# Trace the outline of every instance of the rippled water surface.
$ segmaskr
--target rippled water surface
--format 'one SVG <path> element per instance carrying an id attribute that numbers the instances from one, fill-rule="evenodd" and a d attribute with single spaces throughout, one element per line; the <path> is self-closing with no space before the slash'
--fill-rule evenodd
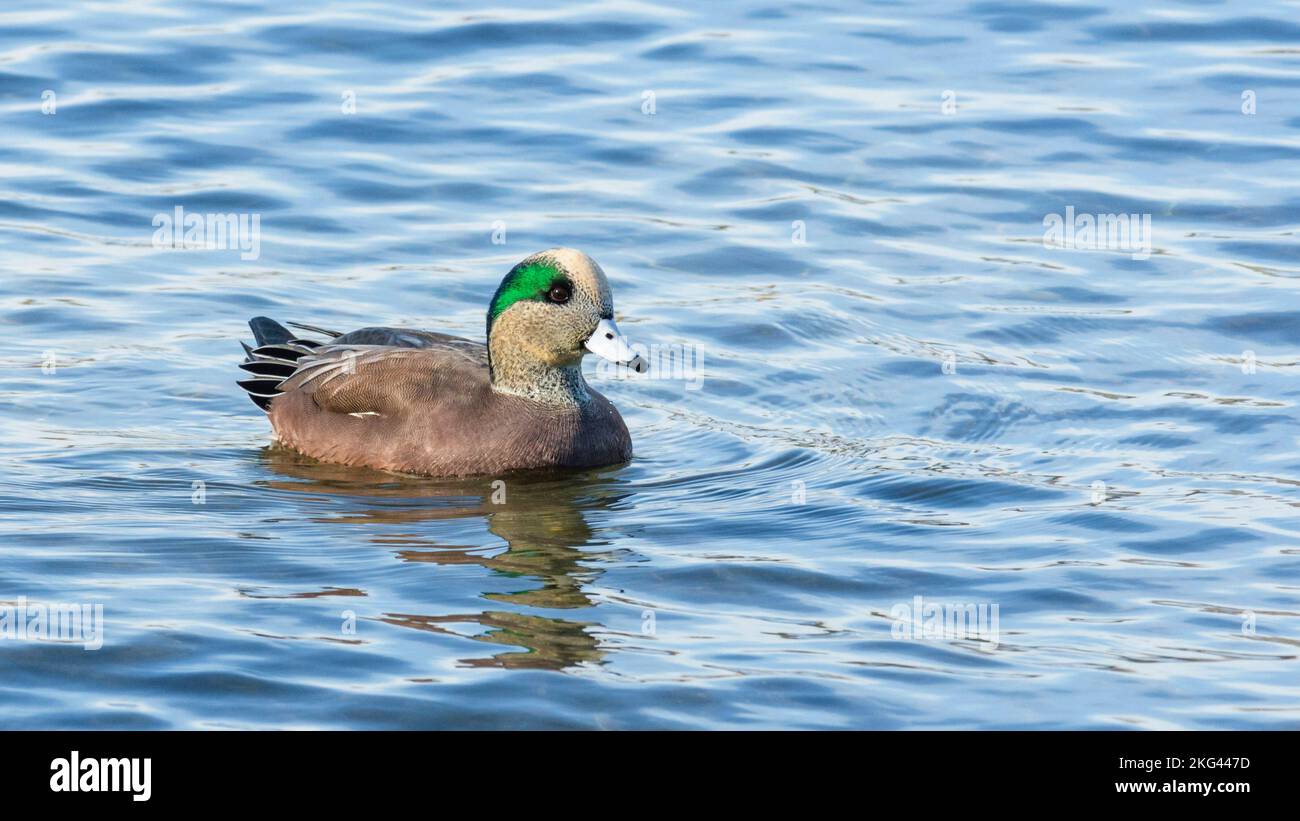
<path id="1" fill-rule="evenodd" d="M 443 4 L 423 10 L 397 2 L 4 4 L 0 36 L 0 603 L 102 603 L 103 647 L 1 639 L 0 726 L 154 728 L 823 728 L 1224 728 L 1300 726 L 1300 434 L 1296 414 L 1300 352 L 1300 8 L 1293 3 L 739 3 Z M 272 446 L 267 421 L 234 384 L 248 317 L 260 314 L 347 329 L 369 324 L 412 325 L 481 338 L 486 304 L 504 271 L 528 253 L 559 244 L 587 250 L 610 272 L 621 326 L 637 342 L 691 346 L 703 355 L 704 378 L 598 381 L 626 418 L 637 448 L 632 463 L 591 472 L 510 478 L 505 504 L 494 504 L 490 479 L 426 480 L 323 465 Z M 261 253 L 155 248 L 153 219 L 184 211 L 259 215 Z M 1044 245 L 1044 217 L 1070 213 L 1151 215 L 1151 253 Z M 998 633 L 947 638 L 894 630 L 919 595 L 923 602 L 998 607 Z"/>

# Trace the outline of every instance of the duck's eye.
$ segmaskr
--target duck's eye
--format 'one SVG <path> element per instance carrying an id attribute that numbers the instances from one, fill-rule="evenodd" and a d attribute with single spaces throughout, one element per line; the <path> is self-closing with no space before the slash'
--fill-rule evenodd
<path id="1" fill-rule="evenodd" d="M 546 296 L 550 302 L 558 304 L 564 304 L 569 300 L 571 295 L 569 287 L 566 285 L 557 283 L 551 287 Z"/>

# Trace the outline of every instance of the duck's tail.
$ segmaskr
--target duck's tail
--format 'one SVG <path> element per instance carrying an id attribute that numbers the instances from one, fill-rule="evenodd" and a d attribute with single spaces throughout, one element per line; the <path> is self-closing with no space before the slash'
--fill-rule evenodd
<path id="1" fill-rule="evenodd" d="M 293 374 L 301 357 L 309 354 L 322 343 L 313 340 L 298 338 L 285 326 L 267 317 L 256 317 L 248 321 L 258 347 L 252 348 L 241 341 L 246 357 L 239 367 L 253 376 L 237 382 L 248 394 L 251 400 L 264 411 L 269 411 L 272 400 L 277 396 L 279 384 Z M 337 337 L 338 333 L 290 322 L 292 326 Z"/>

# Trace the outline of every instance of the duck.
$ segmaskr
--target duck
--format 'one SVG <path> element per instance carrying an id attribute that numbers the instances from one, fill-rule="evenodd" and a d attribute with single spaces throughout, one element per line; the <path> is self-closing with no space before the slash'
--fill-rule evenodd
<path id="1" fill-rule="evenodd" d="M 267 415 L 277 443 L 319 461 L 431 477 L 460 477 L 557 468 L 597 468 L 629 462 L 633 453 L 630 433 L 616 406 L 584 380 L 581 363 L 589 352 L 640 374 L 649 369 L 615 324 L 611 289 L 605 273 L 592 257 L 572 248 L 551 248 L 526 257 L 508 271 L 488 303 L 485 343 L 436 332 L 392 327 L 366 327 L 346 333 L 289 321 L 288 326 L 327 338 L 314 340 L 262 315 L 249 320 L 256 346 L 241 342 L 246 357 L 239 367 L 250 375 L 236 382 Z"/>

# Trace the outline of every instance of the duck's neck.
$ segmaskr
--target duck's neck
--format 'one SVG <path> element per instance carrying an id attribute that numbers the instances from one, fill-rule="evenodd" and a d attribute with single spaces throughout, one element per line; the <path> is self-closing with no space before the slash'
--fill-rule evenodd
<path id="1" fill-rule="evenodd" d="M 580 363 L 566 366 L 549 366 L 529 357 L 496 349 L 490 345 L 489 354 L 492 387 L 495 391 L 517 396 L 544 404 L 571 407 L 580 406 L 591 399 L 587 384 L 582 375 Z"/>

